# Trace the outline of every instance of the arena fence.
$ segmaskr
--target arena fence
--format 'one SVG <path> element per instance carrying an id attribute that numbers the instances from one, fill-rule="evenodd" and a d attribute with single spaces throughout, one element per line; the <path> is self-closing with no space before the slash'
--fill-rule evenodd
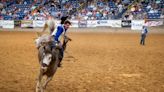
<path id="1" fill-rule="evenodd" d="M 128 27 L 132 29 L 133 30 L 141 30 L 143 25 L 150 27 L 155 26 L 159 26 L 164 25 L 164 19 L 154 19 L 150 20 L 145 20 L 147 21 L 141 20 L 71 20 L 72 24 L 71 28 L 72 27 L 77 28 L 88 28 L 101 27 L 105 27 L 120 28 L 124 28 Z M 0 20 L 0 28 L 14 28 L 18 27 L 25 28 L 42 28 L 44 26 L 45 22 L 46 21 L 38 20 L 20 20 L 22 21 L 18 20 Z M 56 21 L 56 25 L 57 24 L 61 21 Z"/>

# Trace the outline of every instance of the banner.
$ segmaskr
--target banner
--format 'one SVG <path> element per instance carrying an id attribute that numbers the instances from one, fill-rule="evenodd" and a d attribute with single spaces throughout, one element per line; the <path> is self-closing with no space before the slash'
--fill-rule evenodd
<path id="1" fill-rule="evenodd" d="M 87 23 L 87 27 L 96 27 L 97 25 L 97 21 L 95 20 L 88 20 Z"/>
<path id="2" fill-rule="evenodd" d="M 71 27 L 76 27 L 77 29 L 79 21 L 77 20 L 71 20 Z"/>
<path id="3" fill-rule="evenodd" d="M 34 20 L 33 23 L 33 27 L 40 28 L 40 27 L 44 27 L 45 23 L 45 21 L 39 20 Z"/>
<path id="4" fill-rule="evenodd" d="M 21 20 L 21 27 L 25 28 L 29 28 L 33 27 L 33 21 L 31 20 Z"/>
<path id="5" fill-rule="evenodd" d="M 12 20 L 3 20 L 2 23 L 2 28 L 14 28 L 14 21 Z"/>
<path id="6" fill-rule="evenodd" d="M 80 20 L 78 23 L 78 27 L 80 28 L 84 28 L 87 27 L 87 21 L 85 20 Z"/>
<path id="7" fill-rule="evenodd" d="M 3 26 L 3 20 L 0 20 L 0 28 L 4 27 Z"/>
<path id="8" fill-rule="evenodd" d="M 109 26 L 108 20 L 97 20 L 97 25 L 98 27 L 102 27 Z"/>
<path id="9" fill-rule="evenodd" d="M 149 21 L 145 23 L 145 26 L 151 27 L 154 26 L 158 26 L 163 25 L 163 20 L 156 20 L 158 21 L 152 20 L 154 21 Z"/>
<path id="10" fill-rule="evenodd" d="M 131 20 L 122 20 L 121 25 L 123 27 L 131 27 Z"/>
<path id="11" fill-rule="evenodd" d="M 144 24 L 144 20 L 132 20 L 131 29 L 134 30 L 142 30 Z"/>
<path id="12" fill-rule="evenodd" d="M 19 20 L 14 20 L 14 26 L 16 27 L 20 27 L 21 25 L 21 21 Z"/>
<path id="13" fill-rule="evenodd" d="M 119 20 L 108 20 L 109 26 L 114 27 L 121 28 L 121 22 L 123 21 Z"/>

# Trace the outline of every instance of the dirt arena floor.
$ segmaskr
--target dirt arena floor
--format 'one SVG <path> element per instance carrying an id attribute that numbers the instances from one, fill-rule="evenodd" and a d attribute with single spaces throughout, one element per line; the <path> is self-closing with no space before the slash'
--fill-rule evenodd
<path id="1" fill-rule="evenodd" d="M 140 34 L 137 32 L 117 32 L 111 31 L 113 32 L 70 32 L 68 35 L 74 40 L 68 44 L 67 53 L 66 51 L 63 63 L 63 67 L 58 69 L 52 81 L 48 85 L 46 92 L 164 92 L 164 33 L 150 33 L 146 39 L 146 45 L 144 46 L 139 45 Z M 7 31 L 0 31 L 0 92 L 34 92 L 36 83 L 36 79 L 39 69 L 39 65 L 37 57 L 37 50 L 35 47 L 34 40 L 36 37 L 36 32 L 30 32 L 28 31 L 24 32 L 20 32 L 21 28 L 20 31 L 15 31 L 11 32 Z M 91 29 L 94 30 L 111 30 L 109 29 Z M 88 30 L 86 29 L 78 29 L 81 30 Z"/>

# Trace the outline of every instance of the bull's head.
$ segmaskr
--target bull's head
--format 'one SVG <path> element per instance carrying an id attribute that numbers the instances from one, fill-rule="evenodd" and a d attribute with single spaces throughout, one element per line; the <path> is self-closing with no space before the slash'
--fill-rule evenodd
<path id="1" fill-rule="evenodd" d="M 43 66 L 47 65 L 48 66 L 52 60 L 52 56 L 51 45 L 50 47 L 49 42 L 42 42 L 41 45 L 42 51 L 43 49 L 42 58 L 42 62 Z"/>

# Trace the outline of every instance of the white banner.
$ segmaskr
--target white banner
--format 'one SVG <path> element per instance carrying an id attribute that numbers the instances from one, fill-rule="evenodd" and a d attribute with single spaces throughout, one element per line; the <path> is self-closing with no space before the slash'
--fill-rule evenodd
<path id="1" fill-rule="evenodd" d="M 132 20 L 131 27 L 132 30 L 142 30 L 144 24 L 144 20 Z"/>
<path id="2" fill-rule="evenodd" d="M 2 28 L 14 28 L 14 21 L 12 20 L 6 20 L 2 21 Z"/>
<path id="3" fill-rule="evenodd" d="M 97 20 L 97 26 L 102 27 L 109 26 L 108 20 Z"/>
<path id="4" fill-rule="evenodd" d="M 21 27 L 25 27 L 25 28 L 29 27 L 33 27 L 33 21 L 31 20 L 21 20 Z"/>
<path id="5" fill-rule="evenodd" d="M 45 21 L 39 20 L 34 20 L 33 23 L 33 27 L 44 27 L 45 23 Z"/>
<path id="6" fill-rule="evenodd" d="M 108 20 L 108 22 L 109 26 L 113 27 L 117 27 L 118 28 L 123 27 L 121 26 L 122 20 Z"/>
<path id="7" fill-rule="evenodd" d="M 3 20 L 0 20 L 0 28 L 4 27 L 3 26 Z"/>
<path id="8" fill-rule="evenodd" d="M 76 27 L 77 29 L 78 25 L 78 20 L 72 20 L 70 21 L 71 23 L 71 27 Z"/>
<path id="9" fill-rule="evenodd" d="M 163 25 L 163 20 L 159 21 L 161 20 L 157 21 L 149 21 L 145 23 L 145 25 L 150 27 L 153 26 L 158 26 Z"/>
<path id="10" fill-rule="evenodd" d="M 95 20 L 88 20 L 87 23 L 87 27 L 96 27 L 97 25 L 97 21 Z"/>
<path id="11" fill-rule="evenodd" d="M 81 28 L 86 28 L 87 26 L 87 20 L 79 20 L 78 23 L 78 27 Z"/>

